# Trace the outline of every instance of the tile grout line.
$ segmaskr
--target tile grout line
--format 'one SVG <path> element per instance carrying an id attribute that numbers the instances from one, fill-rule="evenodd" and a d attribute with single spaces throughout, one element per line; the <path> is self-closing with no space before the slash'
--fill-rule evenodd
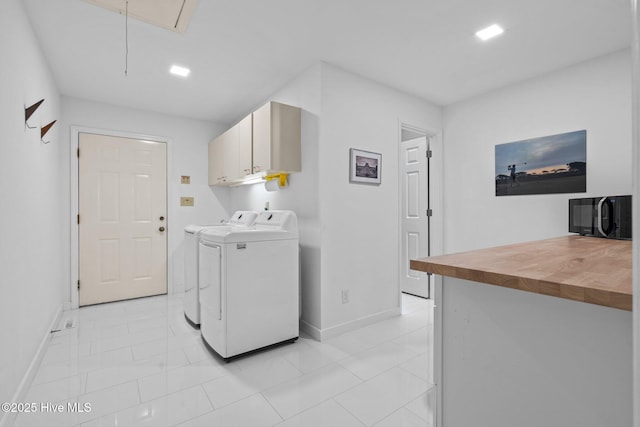
<path id="1" fill-rule="evenodd" d="M 335 399 L 336 396 L 335 396 L 330 399 L 334 401 L 334 402 L 348 413 L 355 419 L 364 426 L 367 427 L 367 424 L 356 415 L 347 408 L 343 406 L 340 402 Z"/>

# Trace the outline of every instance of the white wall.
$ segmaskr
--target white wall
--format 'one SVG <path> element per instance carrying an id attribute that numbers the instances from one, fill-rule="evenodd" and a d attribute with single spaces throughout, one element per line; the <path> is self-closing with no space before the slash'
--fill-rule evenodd
<path id="1" fill-rule="evenodd" d="M 575 197 L 623 194 L 631 194 L 631 172 L 632 168 L 631 145 L 631 67 L 629 51 L 623 51 L 580 64 L 448 107 L 444 110 L 445 190 L 445 252 L 455 252 L 556 236 L 567 234 L 567 199 Z M 587 193 L 495 197 L 494 172 L 494 146 L 498 144 L 572 131 L 587 129 Z"/>
<path id="2" fill-rule="evenodd" d="M 321 133 L 319 150 L 320 172 L 319 193 L 322 230 L 322 330 L 328 335 L 341 331 L 341 325 L 353 324 L 377 316 L 392 314 L 400 307 L 399 299 L 399 167 L 398 162 L 400 122 L 426 129 L 441 130 L 441 108 L 410 95 L 397 91 L 329 65 L 323 65 Z M 382 154 L 381 185 L 349 184 L 349 148 L 357 148 Z M 349 290 L 350 304 L 341 304 L 341 290 Z"/>
<path id="3" fill-rule="evenodd" d="M 20 0 L 6 0 L 0 14 L 0 54 L 3 64 L 0 75 L 0 169 L 2 176 L 0 183 L 0 287 L 1 291 L 0 306 L 0 402 L 11 401 L 21 381 L 63 304 L 64 274 L 68 250 L 68 237 L 59 226 L 64 220 L 64 206 L 59 203 L 66 185 L 63 158 L 65 144 L 58 121 L 45 137 L 49 144 L 41 144 L 39 128 L 54 120 L 60 120 L 60 97 L 50 71 L 33 33 Z M 24 108 L 43 98 L 44 102 L 28 122 L 38 129 L 24 129 Z M 0 412 L 0 423 L 4 414 Z"/>
<path id="4" fill-rule="evenodd" d="M 269 200 L 271 209 L 293 209 L 298 213 L 300 221 L 302 254 L 302 318 L 314 336 L 323 339 L 385 316 L 396 314 L 399 308 L 398 263 L 399 236 L 398 157 L 399 121 L 427 129 L 441 129 L 440 108 L 422 100 L 344 71 L 324 63 L 312 67 L 269 99 L 298 106 L 303 109 L 302 173 L 292 174 L 290 188 L 269 194 L 259 185 L 231 189 L 234 209 L 263 209 L 265 200 Z M 382 184 L 378 186 L 349 184 L 349 151 L 351 147 L 382 153 Z M 341 304 L 341 290 L 349 290 L 351 303 Z"/>
<path id="5" fill-rule="evenodd" d="M 319 120 L 321 112 L 321 65 L 317 64 L 307 70 L 272 96 L 271 100 L 302 108 L 301 138 L 302 142 L 301 163 L 301 172 L 291 174 L 289 178 L 289 187 L 280 191 L 267 192 L 262 184 L 256 184 L 231 188 L 232 211 L 246 209 L 259 211 L 263 210 L 267 201 L 271 210 L 286 209 L 295 211 L 298 218 L 301 253 L 301 309 L 304 323 L 316 326 L 320 325 L 321 316 L 319 303 L 321 294 L 320 265 L 320 230 L 318 204 L 318 170 Z M 254 110 L 260 106 L 256 105 Z"/>
<path id="6" fill-rule="evenodd" d="M 208 170 L 207 143 L 226 129 L 226 125 L 153 113 L 68 97 L 62 97 L 62 111 L 61 136 L 64 140 L 64 159 L 65 177 L 68 184 L 70 177 L 71 150 L 78 141 L 71 141 L 71 130 L 72 126 L 158 137 L 168 141 L 168 216 L 168 252 L 170 267 L 169 292 L 178 292 L 184 289 L 183 238 L 184 227 L 189 224 L 208 224 L 217 223 L 229 216 L 229 199 L 228 189 L 207 186 Z M 195 196 L 195 207 L 179 207 L 180 196 Z M 67 212 L 64 224 L 66 234 L 70 234 L 70 223 L 66 218 L 75 217 L 76 212 Z M 184 185 L 180 183 L 180 175 L 190 175 L 192 184 Z M 70 206 L 70 184 L 63 199 L 66 207 Z"/>

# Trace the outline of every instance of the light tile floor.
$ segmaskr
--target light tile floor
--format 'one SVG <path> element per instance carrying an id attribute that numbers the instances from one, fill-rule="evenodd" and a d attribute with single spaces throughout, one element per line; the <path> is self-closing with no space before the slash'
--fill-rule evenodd
<path id="1" fill-rule="evenodd" d="M 37 403 L 39 410 L 35 413 L 21 413 L 16 420 L 16 426 L 187 426 L 254 427 L 279 425 L 284 427 L 365 426 L 432 426 L 434 390 L 432 383 L 432 302 L 402 294 L 402 315 L 320 342 L 303 334 L 298 341 L 231 361 L 227 363 L 209 351 L 202 342 L 199 331 L 188 324 L 184 318 L 182 296 L 160 296 L 82 308 L 64 313 L 63 324 L 73 319 L 74 327 L 54 333 L 38 372 L 24 401 Z M 42 403 L 63 404 L 63 412 L 43 411 Z M 85 409 L 85 412 L 67 410 L 69 404 Z"/>

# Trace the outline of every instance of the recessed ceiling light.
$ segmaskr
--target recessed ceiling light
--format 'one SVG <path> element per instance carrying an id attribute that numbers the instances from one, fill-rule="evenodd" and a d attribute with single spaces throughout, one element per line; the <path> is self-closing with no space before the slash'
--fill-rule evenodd
<path id="1" fill-rule="evenodd" d="M 492 25 L 479 31 L 475 33 L 477 37 L 484 41 L 488 40 L 503 33 L 504 31 L 499 25 L 495 24 Z"/>
<path id="2" fill-rule="evenodd" d="M 182 77 L 187 77 L 190 73 L 190 69 L 183 67 L 175 65 L 173 65 L 170 69 L 170 73 Z"/>

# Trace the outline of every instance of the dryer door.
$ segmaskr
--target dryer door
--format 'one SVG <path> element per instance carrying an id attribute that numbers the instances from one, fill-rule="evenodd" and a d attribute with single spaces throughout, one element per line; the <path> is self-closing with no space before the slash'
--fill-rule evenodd
<path id="1" fill-rule="evenodd" d="M 220 246 L 206 241 L 200 241 L 199 246 L 199 261 L 198 265 L 199 273 L 198 281 L 199 285 L 201 332 L 203 338 L 214 350 L 222 356 L 226 358 L 226 329 L 225 325 L 226 321 L 223 315 L 223 294 L 222 265 L 222 251 Z"/>

